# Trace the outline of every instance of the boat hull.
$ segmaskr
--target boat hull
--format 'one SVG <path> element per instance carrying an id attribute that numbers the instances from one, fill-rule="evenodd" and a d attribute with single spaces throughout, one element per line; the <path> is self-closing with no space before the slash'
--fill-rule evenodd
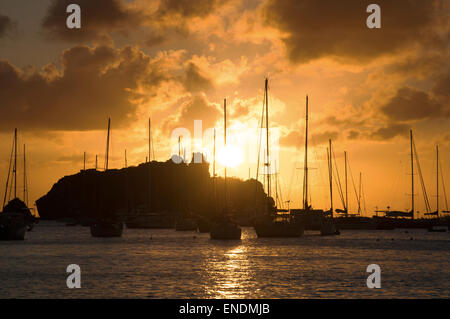
<path id="1" fill-rule="evenodd" d="M 25 240 L 25 233 L 33 228 L 33 226 L 37 221 L 32 215 L 30 211 L 24 202 L 17 198 L 12 199 L 14 200 L 9 201 L 7 205 L 3 209 L 3 211 L 0 215 L 0 240 Z"/>
<path id="2" fill-rule="evenodd" d="M 224 240 L 240 240 L 242 232 L 241 228 L 237 225 L 232 223 L 218 223 L 214 225 L 213 225 L 211 229 L 210 236 L 211 239 Z"/>
<path id="3" fill-rule="evenodd" d="M 211 224 L 209 222 L 203 221 L 202 222 L 198 222 L 198 231 L 201 233 L 207 233 L 211 231 Z"/>
<path id="4" fill-rule="evenodd" d="M 323 223 L 321 229 L 321 236 L 327 236 L 340 235 L 340 231 L 337 228 L 335 224 L 330 222 L 331 223 Z"/>
<path id="5" fill-rule="evenodd" d="M 0 225 L 0 240 L 24 240 L 25 238 L 25 234 L 27 230 L 27 225 L 25 224 L 16 224 L 18 225 L 11 224 L 13 225 Z"/>
<path id="6" fill-rule="evenodd" d="M 334 219 L 334 222 L 337 228 L 341 230 L 376 230 L 378 226 L 378 223 L 374 220 L 369 218 L 361 217 L 339 217 Z"/>
<path id="7" fill-rule="evenodd" d="M 96 223 L 91 224 L 90 227 L 91 235 L 94 237 L 98 237 L 102 238 L 109 237 L 121 237 L 123 232 L 123 223 L 120 222 L 116 223 L 94 222 Z"/>
<path id="8" fill-rule="evenodd" d="M 448 227 L 446 226 L 434 225 L 436 226 L 429 227 L 428 230 L 430 232 L 446 232 L 448 231 Z"/>

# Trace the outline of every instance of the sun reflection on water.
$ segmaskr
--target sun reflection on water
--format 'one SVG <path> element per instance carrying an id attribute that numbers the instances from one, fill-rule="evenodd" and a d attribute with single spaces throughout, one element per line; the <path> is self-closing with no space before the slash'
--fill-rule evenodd
<path id="1" fill-rule="evenodd" d="M 205 260 L 204 264 L 206 276 L 205 293 L 212 298 L 244 298 L 250 295 L 254 284 L 253 280 L 254 276 L 248 256 L 247 247 L 243 245 L 232 246 L 224 243 L 219 246 L 216 246 L 212 257 Z"/>

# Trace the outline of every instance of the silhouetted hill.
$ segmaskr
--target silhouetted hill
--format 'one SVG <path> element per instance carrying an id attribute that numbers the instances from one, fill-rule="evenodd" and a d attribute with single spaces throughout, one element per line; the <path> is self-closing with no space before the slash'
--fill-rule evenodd
<path id="1" fill-rule="evenodd" d="M 42 219 L 81 218 L 131 212 L 136 207 L 149 205 L 152 211 L 164 211 L 168 213 L 179 214 L 186 212 L 191 212 L 197 215 L 210 216 L 216 212 L 222 212 L 224 205 L 224 178 L 215 178 L 216 194 L 214 194 L 214 180 L 209 173 L 209 164 L 205 162 L 201 164 L 176 164 L 171 160 L 164 162 L 143 163 L 138 166 L 120 169 L 112 169 L 107 171 L 85 170 L 74 175 L 62 177 L 51 189 L 47 194 L 36 201 L 39 214 Z M 267 197 L 261 184 L 253 179 L 245 181 L 229 177 L 227 185 L 229 211 L 233 211 L 238 215 L 253 215 L 256 206 L 261 208 L 257 213 L 262 213 Z"/>

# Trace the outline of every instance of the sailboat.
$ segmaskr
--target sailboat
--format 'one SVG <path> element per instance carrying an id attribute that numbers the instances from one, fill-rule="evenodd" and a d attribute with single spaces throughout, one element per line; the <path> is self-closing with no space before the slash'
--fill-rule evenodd
<path id="1" fill-rule="evenodd" d="M 338 183 L 339 189 L 338 189 L 340 193 L 341 199 L 343 205 L 343 209 L 336 209 L 336 213 L 341 215 L 342 216 L 348 217 L 348 173 L 347 166 L 348 168 L 347 161 L 347 153 L 348 152 L 344 151 L 344 167 L 345 195 L 345 199 L 342 189 L 339 177 L 339 174 L 338 177 Z M 330 150 L 332 150 L 331 147 L 330 145 Z M 336 169 L 337 171 L 337 166 Z"/>
<path id="2" fill-rule="evenodd" d="M 377 224 L 376 221 L 368 217 L 361 216 L 361 211 L 362 179 L 362 175 L 360 172 L 359 191 L 356 190 L 356 188 L 348 159 L 348 154 L 345 150 L 344 155 L 344 177 L 345 189 L 343 190 L 342 188 L 338 169 L 336 169 L 338 192 L 342 203 L 343 209 L 336 209 L 335 211 L 338 215 L 334 219 L 337 229 L 341 230 L 348 229 L 346 230 L 352 229 L 353 230 L 358 229 L 373 230 L 377 228 Z M 358 214 L 349 214 L 348 185 L 348 176 L 349 170 L 358 207 Z M 334 154 L 331 147 L 331 140 L 330 142 L 330 158 L 334 158 Z M 328 164 L 332 166 L 332 163 Z"/>
<path id="3" fill-rule="evenodd" d="M 414 195 L 415 197 L 414 188 L 414 156 L 416 159 L 417 169 L 420 179 L 427 212 L 430 212 L 430 209 L 427 194 L 424 185 L 417 153 L 414 142 L 412 129 L 410 132 L 410 157 L 411 179 L 411 210 L 407 211 L 391 211 L 388 206 L 386 210 L 376 210 L 376 214 L 380 212 L 385 213 L 385 216 L 374 216 L 375 221 L 376 219 L 378 229 L 407 228 L 428 228 L 430 225 L 430 220 L 422 219 L 415 219 L 415 204 Z M 401 219 L 397 219 L 398 217 L 402 217 Z M 408 220 L 404 218 L 410 218 Z"/>
<path id="4" fill-rule="evenodd" d="M 211 227 L 210 237 L 211 239 L 234 240 L 240 240 L 242 231 L 238 224 L 232 220 L 228 210 L 227 195 L 227 171 L 225 165 L 224 184 L 224 194 L 225 202 L 223 214 L 216 218 L 216 219 Z M 227 126 L 226 115 L 226 99 L 224 99 L 224 145 L 226 149 Z"/>
<path id="5" fill-rule="evenodd" d="M 268 80 L 266 77 L 265 82 L 265 87 L 264 98 L 263 113 L 265 105 L 266 139 L 265 167 L 267 168 L 266 174 L 268 191 L 268 198 L 266 202 L 266 211 L 265 215 L 259 218 L 255 219 L 254 228 L 258 237 L 299 237 L 303 235 L 304 229 L 304 224 L 297 216 L 290 214 L 280 215 L 272 212 L 269 206 L 269 201 L 271 194 L 271 182 L 269 169 L 270 165 L 269 139 L 268 92 Z"/>
<path id="6" fill-rule="evenodd" d="M 102 211 L 100 216 L 98 216 L 94 222 L 90 226 L 90 232 L 93 237 L 121 237 L 123 232 L 123 222 L 119 220 L 119 216 L 108 216 L 108 213 Z M 110 126 L 111 122 L 109 117 L 108 119 L 107 140 L 106 154 L 105 161 L 105 175 L 108 170 L 109 155 L 110 135 Z"/>
<path id="7" fill-rule="evenodd" d="M 130 216 L 129 220 L 126 223 L 127 228 L 134 229 L 166 229 L 174 227 L 174 222 L 170 215 L 169 217 L 166 212 L 154 212 L 151 207 L 151 192 L 150 187 L 151 183 L 150 164 L 152 160 L 152 154 L 154 156 L 154 150 L 152 146 L 151 124 L 151 120 L 149 117 L 148 122 L 148 162 L 146 163 L 147 167 L 147 182 L 146 199 L 146 203 L 144 207 L 138 207 L 136 210 L 136 216 Z"/>
<path id="8" fill-rule="evenodd" d="M 327 150 L 328 169 L 329 173 L 330 200 L 330 210 L 325 212 L 324 213 L 324 218 L 322 221 L 321 230 L 321 236 L 339 235 L 340 231 L 337 228 L 335 223 L 333 219 L 333 189 L 332 185 L 333 185 L 332 163 L 332 159 L 331 155 L 332 149 L 331 138 L 329 141 L 329 147 Z"/>
<path id="9" fill-rule="evenodd" d="M 414 189 L 414 150 L 413 133 L 411 129 L 410 131 L 410 151 L 411 183 L 411 210 L 406 212 L 402 211 L 384 211 L 386 215 L 386 217 L 409 217 L 414 220 L 415 207 L 415 203 L 414 196 L 415 196 Z"/>
<path id="10" fill-rule="evenodd" d="M 448 204 L 446 190 L 444 181 L 444 177 L 441 163 L 439 159 L 439 153 L 438 146 L 436 146 L 437 156 L 437 165 L 439 172 L 440 172 L 442 186 L 444 201 L 445 199 L 445 210 L 442 210 L 441 213 L 444 214 L 450 214 L 450 212 Z M 439 183 L 437 180 L 437 211 L 439 211 Z M 441 169 L 439 171 L 439 166 Z M 438 176 L 439 174 L 439 173 L 437 174 Z"/>
<path id="11" fill-rule="evenodd" d="M 428 231 L 433 232 L 444 232 L 448 231 L 448 226 L 444 225 L 440 225 L 439 218 L 439 163 L 440 165 L 439 158 L 439 149 L 437 145 L 436 148 L 436 169 L 437 167 L 436 176 L 436 211 L 431 213 L 425 214 L 426 215 L 430 215 L 435 216 L 437 222 L 436 225 L 433 225 L 428 228 Z M 446 195 L 444 190 L 445 201 L 446 199 Z M 447 210 L 448 212 L 448 208 L 447 206 Z M 445 191 L 445 186 L 444 189 Z"/>
<path id="12" fill-rule="evenodd" d="M 13 148 L 11 154 L 7 180 L 3 205 L 3 210 L 0 214 L 0 240 L 24 240 L 26 231 L 31 230 L 33 225 L 36 221 L 26 203 L 27 199 L 27 185 L 25 165 L 25 145 L 24 148 L 24 194 L 23 201 L 17 197 L 17 128 L 14 132 Z M 14 198 L 5 205 L 8 193 L 11 197 L 12 187 Z M 10 183 L 11 164 L 12 166 L 12 172 L 11 181 Z"/>

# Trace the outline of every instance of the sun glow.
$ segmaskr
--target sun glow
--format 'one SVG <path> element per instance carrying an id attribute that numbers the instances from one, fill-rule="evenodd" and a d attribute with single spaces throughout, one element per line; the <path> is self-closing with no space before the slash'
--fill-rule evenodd
<path id="1" fill-rule="evenodd" d="M 235 168 L 236 167 L 243 162 L 244 158 L 244 157 L 243 153 L 241 149 L 235 146 L 229 145 L 228 145 L 218 151 L 218 159 L 219 163 L 227 167 Z"/>

